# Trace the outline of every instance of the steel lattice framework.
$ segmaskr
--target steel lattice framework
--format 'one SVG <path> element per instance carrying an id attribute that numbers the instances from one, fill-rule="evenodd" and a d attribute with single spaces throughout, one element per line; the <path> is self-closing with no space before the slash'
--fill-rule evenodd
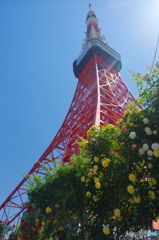
<path id="1" fill-rule="evenodd" d="M 101 37 L 97 22 L 97 18 L 90 8 L 87 18 L 86 25 L 87 23 L 87 43 L 82 53 L 74 63 L 74 71 L 75 75 L 78 79 L 78 83 L 70 108 L 62 125 L 51 143 L 27 175 L 31 175 L 34 179 L 35 175 L 45 174 L 45 171 L 41 164 L 48 166 L 49 168 L 53 168 L 54 161 L 58 161 L 64 164 L 68 164 L 72 155 L 78 151 L 78 147 L 75 141 L 79 141 L 79 137 L 86 137 L 86 133 L 90 126 L 95 125 L 103 125 L 110 124 L 117 125 L 117 119 L 122 118 L 126 105 L 130 102 L 134 100 L 134 98 L 123 81 L 119 73 L 120 56 L 103 42 L 101 41 Z M 27 199 L 27 194 L 28 190 L 27 185 L 32 184 L 26 175 L 19 184 L 3 203 L 0 207 L 2 214 L 1 220 L 10 223 L 21 217 L 21 214 L 25 209 L 24 205 Z M 94 34 L 96 34 L 96 38 L 94 38 Z"/>

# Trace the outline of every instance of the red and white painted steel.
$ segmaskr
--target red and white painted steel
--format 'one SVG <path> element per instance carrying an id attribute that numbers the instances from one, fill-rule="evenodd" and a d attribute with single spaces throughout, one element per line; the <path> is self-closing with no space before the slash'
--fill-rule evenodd
<path id="1" fill-rule="evenodd" d="M 36 175 L 45 174 L 45 171 L 40 163 L 49 167 L 50 168 L 54 168 L 54 161 L 58 161 L 64 164 L 68 164 L 72 155 L 77 152 L 78 148 L 76 141 L 79 141 L 79 137 L 86 137 L 86 133 L 90 126 L 95 125 L 103 125 L 110 124 L 117 125 L 117 119 L 122 118 L 124 109 L 125 109 L 126 105 L 134 99 L 132 95 L 123 81 L 118 71 L 105 62 L 102 57 L 101 57 L 95 52 L 79 74 L 77 87 L 69 110 L 61 127 L 48 147 L 39 159 L 27 174 L 33 177 Z M 21 217 L 21 213 L 25 210 L 25 203 L 27 200 L 27 193 L 29 190 L 26 186 L 30 184 L 28 177 L 24 177 L 23 179 L 2 204 L 0 207 L 1 213 L 1 220 L 10 223 Z M 94 29 L 92 32 L 93 41 L 94 37 L 99 38 L 99 30 L 96 17 L 92 21 L 88 18 L 87 23 L 87 41 L 90 41 L 90 29 L 95 27 L 98 34 L 95 34 Z M 90 13 L 92 13 L 91 6 L 90 7 Z"/>

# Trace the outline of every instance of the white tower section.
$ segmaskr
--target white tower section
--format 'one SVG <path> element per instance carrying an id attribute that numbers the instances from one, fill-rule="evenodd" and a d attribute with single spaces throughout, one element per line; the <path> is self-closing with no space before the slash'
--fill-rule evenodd
<path id="1" fill-rule="evenodd" d="M 95 12 L 92 11 L 92 6 L 93 5 L 89 4 L 89 11 L 86 17 L 86 27 L 87 25 L 86 39 L 83 41 L 85 41 L 82 45 L 82 49 L 84 49 L 90 41 L 94 40 L 98 40 L 103 43 L 106 44 L 108 43 L 105 43 L 106 40 L 104 36 L 102 34 L 101 36 L 100 30 L 98 26 L 98 18 L 96 16 Z"/>

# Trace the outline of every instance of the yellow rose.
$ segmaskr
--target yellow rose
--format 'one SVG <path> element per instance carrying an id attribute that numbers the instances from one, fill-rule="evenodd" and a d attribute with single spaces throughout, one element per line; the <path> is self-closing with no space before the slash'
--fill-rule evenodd
<path id="1" fill-rule="evenodd" d="M 152 168 L 153 166 L 153 164 L 149 163 L 148 164 L 148 168 Z"/>
<path id="2" fill-rule="evenodd" d="M 159 150 L 156 150 L 153 152 L 155 157 L 159 157 Z"/>
<path id="3" fill-rule="evenodd" d="M 94 194 L 93 199 L 96 203 L 97 200 L 98 202 L 99 200 L 98 196 L 95 196 Z"/>
<path id="4" fill-rule="evenodd" d="M 89 142 L 89 140 L 88 142 L 87 140 L 83 142 L 83 147 L 86 148 L 88 146 Z"/>
<path id="5" fill-rule="evenodd" d="M 83 182 L 85 182 L 85 177 L 83 175 L 81 178 L 82 183 Z"/>
<path id="6" fill-rule="evenodd" d="M 115 217 L 120 217 L 121 213 L 120 209 L 115 209 L 114 212 Z"/>
<path id="7" fill-rule="evenodd" d="M 128 201 L 132 204 L 134 204 L 134 199 L 132 198 L 131 197 Z"/>
<path id="8" fill-rule="evenodd" d="M 129 174 L 129 180 L 133 182 L 137 181 L 136 180 L 136 176 L 133 174 Z"/>
<path id="9" fill-rule="evenodd" d="M 109 158 L 105 158 L 103 162 L 102 161 L 102 165 L 103 167 L 107 167 L 109 164 L 111 160 Z"/>
<path id="10" fill-rule="evenodd" d="M 96 182 L 95 185 L 95 186 L 97 189 L 101 188 L 101 186 L 100 182 Z"/>
<path id="11" fill-rule="evenodd" d="M 141 114 L 142 110 L 138 110 L 137 113 L 137 114 Z"/>
<path id="12" fill-rule="evenodd" d="M 91 195 L 90 191 L 87 191 L 86 194 L 87 197 L 90 197 Z"/>
<path id="13" fill-rule="evenodd" d="M 123 119 L 119 119 L 118 118 L 117 123 L 121 124 L 123 121 Z"/>
<path id="14" fill-rule="evenodd" d="M 52 212 L 52 209 L 49 207 L 46 208 L 46 213 L 48 214 Z"/>
<path id="15" fill-rule="evenodd" d="M 98 166 L 96 164 L 93 168 L 94 171 L 97 171 L 98 170 Z"/>
<path id="16" fill-rule="evenodd" d="M 39 232 L 43 233 L 42 232 L 44 231 L 44 227 L 41 227 Z"/>
<path id="17" fill-rule="evenodd" d="M 94 133 L 94 131 L 90 129 L 87 131 L 87 137 L 92 137 Z"/>
<path id="18" fill-rule="evenodd" d="M 130 113 L 130 110 L 126 110 L 124 113 L 124 117 L 125 116 Z"/>
<path id="19" fill-rule="evenodd" d="M 157 183 L 156 179 L 152 178 L 149 178 L 148 181 L 150 185 L 156 185 Z"/>
<path id="20" fill-rule="evenodd" d="M 99 178 L 94 178 L 94 182 L 96 183 L 101 181 L 100 180 Z"/>
<path id="21" fill-rule="evenodd" d="M 134 202 L 136 203 L 140 203 L 141 201 L 141 200 L 140 196 L 136 196 L 138 197 L 134 197 Z"/>
<path id="22" fill-rule="evenodd" d="M 134 187 L 131 185 L 130 184 L 127 188 L 127 191 L 131 194 L 133 194 L 135 191 Z"/>
<path id="23" fill-rule="evenodd" d="M 156 197 L 154 191 L 149 191 L 148 193 L 150 197 L 150 198 L 155 199 Z"/>
<path id="24" fill-rule="evenodd" d="M 111 160 L 109 158 L 105 158 L 105 162 L 109 164 Z"/>
<path id="25" fill-rule="evenodd" d="M 94 160 L 95 162 L 99 162 L 99 158 L 98 157 L 94 157 Z"/>
<path id="26" fill-rule="evenodd" d="M 87 176 L 90 177 L 92 177 L 93 173 L 91 172 L 89 172 Z"/>
<path id="27" fill-rule="evenodd" d="M 108 163 L 104 160 L 102 163 L 103 168 L 104 167 L 107 167 L 108 165 Z"/>
<path id="28" fill-rule="evenodd" d="M 103 227 L 103 232 L 104 234 L 109 235 L 110 233 L 110 228 L 106 226 Z"/>

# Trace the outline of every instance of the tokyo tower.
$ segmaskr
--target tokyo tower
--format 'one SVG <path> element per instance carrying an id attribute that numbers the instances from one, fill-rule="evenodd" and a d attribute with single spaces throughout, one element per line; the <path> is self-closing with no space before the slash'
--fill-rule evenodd
<path id="1" fill-rule="evenodd" d="M 94 11 L 92 11 L 92 7 L 89 3 L 89 11 L 86 17 L 86 38 L 82 46 L 82 52 L 73 64 L 73 68 L 74 74 L 78 81 L 74 96 L 68 112 L 61 127 L 48 147 L 39 159 L 28 173 L 30 175 L 34 178 L 36 175 L 45 174 L 45 171 L 41 164 L 45 165 L 51 168 L 55 160 L 64 164 L 69 164 L 70 158 L 74 153 L 77 153 L 78 147 L 75 140 L 79 140 L 79 136 L 85 137 L 86 133 L 90 126 L 95 125 L 105 125 L 110 124 L 117 125 L 117 119 L 122 118 L 126 105 L 135 99 L 134 98 L 123 81 L 119 73 L 122 67 L 120 55 L 105 42 L 105 37 L 101 33 L 98 24 L 98 19 Z M 1 221 L 5 221 L 9 224 L 15 220 L 20 219 L 21 215 L 25 208 L 24 205 L 27 200 L 27 194 L 28 190 L 27 185 L 31 184 L 27 176 L 22 179 L 22 180 L 2 204 L 0 207 L 1 213 Z"/>

